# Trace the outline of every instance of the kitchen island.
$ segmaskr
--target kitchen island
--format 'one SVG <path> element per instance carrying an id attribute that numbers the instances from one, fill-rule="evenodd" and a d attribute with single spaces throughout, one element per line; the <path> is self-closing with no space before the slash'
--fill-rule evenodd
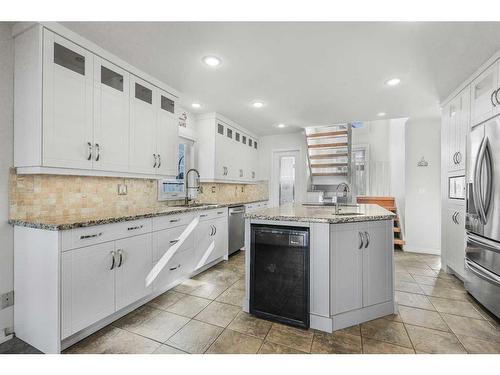
<path id="1" fill-rule="evenodd" d="M 377 205 L 363 205 L 341 206 L 337 209 L 333 206 L 313 206 L 298 204 L 288 204 L 256 211 L 246 215 L 245 232 L 246 262 L 246 294 L 244 304 L 244 310 L 251 313 L 250 300 L 251 262 L 254 243 L 252 235 L 252 227 L 270 226 L 274 228 L 294 228 L 308 232 L 309 244 L 307 282 L 309 286 L 309 316 L 310 328 L 330 332 L 394 313 L 393 222 L 395 215 Z M 270 288 L 269 293 L 279 292 Z M 274 264 L 270 269 L 277 268 Z"/>

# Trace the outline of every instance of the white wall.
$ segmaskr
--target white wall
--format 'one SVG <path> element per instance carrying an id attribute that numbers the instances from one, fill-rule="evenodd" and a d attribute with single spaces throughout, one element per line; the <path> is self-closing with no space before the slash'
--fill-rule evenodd
<path id="1" fill-rule="evenodd" d="M 11 35 L 11 28 L 9 24 L 0 22 L 0 244 L 0 295 L 13 289 L 13 231 L 11 226 L 7 223 L 9 212 L 8 192 L 9 188 L 9 169 L 13 163 L 13 52 L 13 41 Z M 4 337 L 4 329 L 13 327 L 13 307 L 0 310 L 0 343 Z"/>
<path id="2" fill-rule="evenodd" d="M 439 254 L 441 246 L 440 241 L 441 234 L 440 183 L 440 163 L 441 159 L 440 150 L 440 118 L 430 119 L 411 119 L 407 121 L 405 130 L 406 150 L 405 194 L 406 198 L 405 216 L 406 238 L 405 251 L 423 252 Z M 428 167 L 418 167 L 417 164 L 422 157 L 429 163 Z"/>
<path id="3" fill-rule="evenodd" d="M 400 224 L 403 234 L 403 239 L 405 232 L 405 213 L 406 199 L 405 192 L 406 186 L 405 175 L 406 159 L 405 130 L 407 119 L 403 118 L 404 119 L 398 119 L 390 120 L 389 145 L 390 175 L 390 195 L 395 197 L 397 208 L 400 220 Z"/>
<path id="4" fill-rule="evenodd" d="M 296 163 L 296 187 L 295 198 L 296 202 L 304 202 L 306 197 L 307 187 L 307 147 L 303 130 L 295 133 L 279 135 L 274 135 L 261 137 L 261 143 L 259 155 L 259 170 L 261 174 L 261 179 L 269 181 L 269 190 L 270 204 L 274 205 L 278 204 L 272 190 L 276 180 L 273 173 L 273 154 L 277 151 L 284 151 L 299 150 L 299 159 Z"/>

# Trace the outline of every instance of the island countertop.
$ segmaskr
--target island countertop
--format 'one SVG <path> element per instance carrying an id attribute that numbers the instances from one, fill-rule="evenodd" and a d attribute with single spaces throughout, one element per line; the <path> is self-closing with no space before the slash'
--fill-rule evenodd
<path id="1" fill-rule="evenodd" d="M 370 221 L 387 220 L 393 220 L 397 215 L 375 204 L 361 204 L 354 206 L 340 206 L 340 214 L 335 214 L 335 206 L 314 206 L 295 203 L 297 204 L 287 204 L 269 208 L 257 210 L 257 211 L 245 214 L 246 218 L 258 220 L 283 221 L 315 222 L 318 223 L 329 223 L 331 224 Z"/>

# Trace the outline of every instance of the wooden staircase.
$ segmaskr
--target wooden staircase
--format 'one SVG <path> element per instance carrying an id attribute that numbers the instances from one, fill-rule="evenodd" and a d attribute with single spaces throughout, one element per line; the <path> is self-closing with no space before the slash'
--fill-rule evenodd
<path id="1" fill-rule="evenodd" d="M 395 201 L 395 197 L 379 197 L 361 196 L 357 196 L 357 203 L 362 204 L 376 204 L 396 214 L 394 221 L 393 231 L 394 237 L 394 245 L 396 249 L 401 249 L 405 242 L 403 238 L 403 234 L 401 228 L 400 220 Z"/>
<path id="2" fill-rule="evenodd" d="M 344 181 L 350 181 L 351 143 L 351 124 L 336 125 L 306 128 L 306 133 L 310 170 L 312 178 L 317 177 L 345 177 Z"/>

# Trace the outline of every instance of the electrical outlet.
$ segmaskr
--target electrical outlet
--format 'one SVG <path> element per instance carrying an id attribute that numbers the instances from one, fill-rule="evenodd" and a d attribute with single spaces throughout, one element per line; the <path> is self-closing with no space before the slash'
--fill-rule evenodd
<path id="1" fill-rule="evenodd" d="M 127 185 L 123 184 L 118 184 L 118 195 L 127 195 Z"/>
<path id="2" fill-rule="evenodd" d="M 1 295 L 1 309 L 3 309 L 13 305 L 14 303 L 14 291 L 10 291 Z"/>
<path id="3" fill-rule="evenodd" d="M 211 192 L 214 193 L 216 192 L 216 187 L 214 186 L 211 187 Z"/>

